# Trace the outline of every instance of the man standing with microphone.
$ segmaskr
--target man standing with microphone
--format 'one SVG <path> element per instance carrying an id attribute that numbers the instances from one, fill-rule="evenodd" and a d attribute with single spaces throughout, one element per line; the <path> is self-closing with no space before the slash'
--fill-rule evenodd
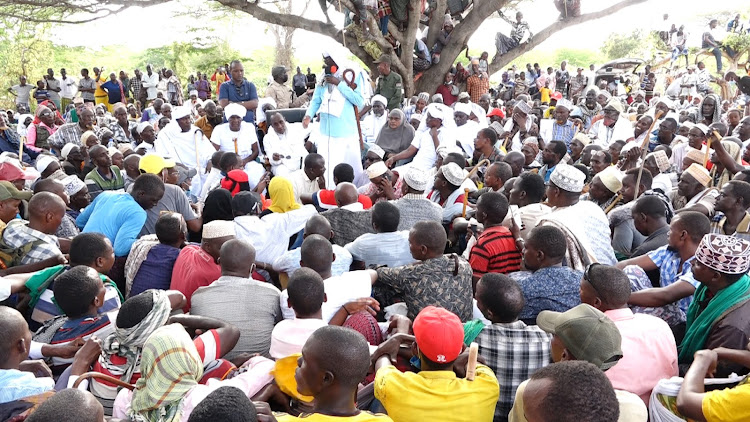
<path id="1" fill-rule="evenodd" d="M 318 153 L 324 157 L 326 169 L 325 177 L 327 186 L 333 186 L 333 169 L 340 163 L 350 164 L 354 170 L 355 179 L 362 171 L 360 137 L 359 129 L 357 124 L 358 118 L 355 107 L 361 109 L 365 103 L 364 93 L 371 89 L 361 70 L 339 57 L 334 58 L 332 54 L 324 51 L 325 76 L 321 84 L 316 87 L 309 107 L 302 123 L 304 128 L 308 128 L 309 124 L 316 113 L 320 113 L 319 133 L 311 140 L 316 144 Z M 344 79 L 344 72 L 348 69 L 353 69 L 356 88 L 352 89 Z"/>

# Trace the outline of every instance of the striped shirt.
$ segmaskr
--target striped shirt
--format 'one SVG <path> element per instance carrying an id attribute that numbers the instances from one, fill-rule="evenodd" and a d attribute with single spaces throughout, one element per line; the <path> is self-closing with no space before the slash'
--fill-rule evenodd
<path id="1" fill-rule="evenodd" d="M 521 255 L 516 246 L 514 238 L 509 229 L 503 226 L 495 226 L 485 230 L 477 239 L 477 242 L 471 250 L 469 260 L 471 266 L 475 277 L 480 277 L 486 273 L 500 273 L 504 274 L 519 271 L 521 262 Z"/>

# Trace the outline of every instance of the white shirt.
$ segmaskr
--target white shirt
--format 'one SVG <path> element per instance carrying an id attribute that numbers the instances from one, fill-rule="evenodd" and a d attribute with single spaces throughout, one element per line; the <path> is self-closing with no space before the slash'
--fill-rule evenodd
<path id="1" fill-rule="evenodd" d="M 520 131 L 518 131 L 512 139 L 511 146 L 511 151 L 521 151 L 523 145 L 520 139 Z M 503 129 L 507 132 L 510 132 L 513 128 L 514 123 L 511 117 L 506 123 Z M 532 120 L 530 117 L 526 119 L 526 126 L 525 131 L 530 131 L 532 124 Z M 504 139 L 498 139 L 498 141 L 501 145 L 504 141 Z"/>
<path id="2" fill-rule="evenodd" d="M 621 114 L 620 114 L 614 126 L 611 128 L 604 125 L 604 119 L 601 119 L 594 124 L 589 131 L 589 135 L 593 143 L 606 148 L 613 142 L 619 140 L 626 140 L 632 137 L 633 133 L 633 124 Z"/>
<path id="3" fill-rule="evenodd" d="M 304 138 L 296 126 L 287 123 L 285 133 L 281 134 L 276 133 L 275 129 L 271 128 L 263 139 L 265 153 L 271 163 L 274 174 L 283 175 L 292 171 L 298 170 L 303 168 L 304 158 L 309 154 L 304 145 Z M 279 160 L 274 160 L 273 155 L 278 153 L 282 158 Z M 278 171 L 284 174 L 277 174 Z M 279 167 L 284 169 L 282 171 Z"/>
<path id="4" fill-rule="evenodd" d="M 370 274 L 366 271 L 354 271 L 342 274 L 339 276 L 334 276 L 324 280 L 324 290 L 328 300 L 322 304 L 322 320 L 328 323 L 343 305 L 353 300 L 371 295 L 372 288 Z M 284 319 L 291 319 L 295 318 L 294 311 L 287 305 L 288 293 L 285 289 L 281 295 L 280 302 L 282 313 Z"/>
<path id="5" fill-rule="evenodd" d="M 229 123 L 221 124 L 215 127 L 211 136 L 211 143 L 218 146 L 221 151 L 231 152 L 235 152 L 243 159 L 252 154 L 252 146 L 257 145 L 258 141 L 255 126 L 250 123 L 242 121 L 238 132 L 231 131 Z"/>
<path id="6" fill-rule="evenodd" d="M 235 232 L 236 238 L 249 241 L 256 250 L 256 261 L 272 264 L 275 259 L 283 255 L 287 250 L 288 238 L 303 229 L 308 219 L 318 213 L 313 205 L 305 205 L 299 209 L 281 213 L 266 214 L 262 219 L 257 216 L 241 216 L 234 219 Z"/>
<path id="7" fill-rule="evenodd" d="M 433 168 L 437 159 L 436 149 L 429 128 L 425 128 L 426 130 L 417 133 L 412 141 L 411 145 L 418 149 L 418 151 L 413 158 L 411 165 L 425 171 Z M 448 144 L 452 139 L 455 144 L 455 138 L 450 130 L 442 126 L 438 131 L 439 146 Z"/>
<path id="8" fill-rule="evenodd" d="M 141 79 L 142 83 L 142 87 L 146 89 L 147 95 L 147 100 L 152 100 L 156 98 L 158 91 L 157 86 L 159 83 L 159 78 L 157 73 L 153 73 L 149 77 L 148 73 L 144 73 Z"/>
<path id="9" fill-rule="evenodd" d="M 304 170 L 305 169 L 300 169 L 289 174 L 288 178 L 294 189 L 295 200 L 301 204 L 300 197 L 301 194 L 312 194 L 320 190 L 320 187 L 317 180 L 318 179 L 310 180 Z"/>
<path id="10" fill-rule="evenodd" d="M 184 165 L 189 168 L 197 170 L 197 176 L 193 178 L 190 191 L 197 197 L 201 192 L 203 182 L 206 176 L 205 169 L 215 150 L 206 137 L 202 135 L 197 127 L 193 126 L 186 132 L 182 132 L 176 122 L 172 122 L 160 131 L 154 145 L 154 151 L 161 156 L 171 158 L 176 162 Z"/>
<path id="11" fill-rule="evenodd" d="M 362 122 L 362 134 L 365 141 L 370 143 L 374 143 L 378 136 L 381 130 L 388 121 L 388 116 L 385 111 L 380 117 L 376 116 L 374 112 L 372 112 L 365 117 Z"/>
<path id="12" fill-rule="evenodd" d="M 61 87 L 60 96 L 63 98 L 69 99 L 73 99 L 78 90 L 77 81 L 68 76 L 64 79 L 59 79 L 60 83 L 60 89 Z"/>
<path id="13" fill-rule="evenodd" d="M 201 190 L 200 194 L 198 197 L 201 203 L 205 202 L 206 197 L 212 190 L 219 186 L 222 178 L 221 169 L 214 167 L 212 167 L 206 178 Z"/>
<path id="14" fill-rule="evenodd" d="M 411 254 L 408 241 L 409 231 L 400 231 L 384 233 L 367 233 L 360 236 L 352 242 L 344 246 L 350 252 L 354 260 L 363 261 L 367 267 L 384 265 L 391 267 L 403 266 L 415 262 Z"/>
<path id="15" fill-rule="evenodd" d="M 689 87 L 681 87 L 680 95 L 689 96 L 695 96 L 697 93 L 697 88 L 698 78 L 695 73 L 687 73 L 682 76 L 680 85 L 692 85 Z"/>
<path id="16" fill-rule="evenodd" d="M 478 123 L 472 120 L 468 120 L 464 125 L 456 127 L 455 131 L 456 137 L 456 141 L 458 141 L 466 154 L 470 157 L 473 155 L 475 147 L 474 146 L 474 142 L 481 127 Z"/>
<path id="17" fill-rule="evenodd" d="M 281 321 L 274 327 L 271 337 L 271 344 L 269 352 L 272 358 L 279 359 L 289 356 L 293 354 L 300 353 L 306 341 L 317 329 L 328 325 L 327 322 L 321 319 L 309 318 L 303 319 L 289 319 Z"/>

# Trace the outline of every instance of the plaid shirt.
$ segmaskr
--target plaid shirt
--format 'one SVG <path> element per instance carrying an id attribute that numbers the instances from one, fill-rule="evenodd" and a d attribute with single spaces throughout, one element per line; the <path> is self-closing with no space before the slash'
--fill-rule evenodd
<path id="1" fill-rule="evenodd" d="M 494 421 L 506 420 L 512 407 L 517 388 L 525 380 L 529 379 L 534 372 L 550 363 L 550 341 L 552 336 L 542 330 L 537 326 L 528 326 L 520 320 L 512 323 L 498 323 L 486 326 L 474 340 L 479 346 L 479 353 L 496 375 L 500 386 L 500 393 L 494 416 Z"/>
<path id="2" fill-rule="evenodd" d="M 80 127 L 78 123 L 66 123 L 58 128 L 56 132 L 49 137 L 48 142 L 54 148 L 61 150 L 66 144 L 71 143 L 78 146 L 81 146 L 81 137 L 84 132 Z"/>
<path id="3" fill-rule="evenodd" d="M 553 122 L 552 127 L 552 140 L 563 141 L 568 149 L 573 138 L 575 130 L 572 121 L 568 120 L 564 125 L 560 125 L 556 122 Z"/>
<path id="4" fill-rule="evenodd" d="M 667 245 L 665 245 L 647 255 L 659 269 L 660 273 L 660 283 L 661 287 L 666 287 L 678 281 L 685 281 L 690 283 L 696 290 L 700 283 L 693 277 L 691 266 L 694 256 L 690 258 L 680 265 L 681 258 L 678 252 L 669 250 Z M 687 313 L 687 310 L 692 300 L 692 295 L 678 301 L 679 306 L 683 312 Z"/>
<path id="5" fill-rule="evenodd" d="M 134 95 L 134 98 L 137 100 L 139 96 L 140 92 L 142 88 L 142 82 L 139 78 L 135 77 L 134 77 L 130 79 L 130 87 Z"/>
<path id="6" fill-rule="evenodd" d="M 489 92 L 489 78 L 486 77 L 482 78 L 476 75 L 471 75 L 467 80 L 467 90 L 473 103 L 478 103 L 481 96 Z"/>
<path id="7" fill-rule="evenodd" d="M 13 248 L 19 248 L 31 242 L 42 241 L 30 249 L 28 253 L 22 258 L 20 265 L 33 264 L 49 258 L 55 257 L 62 254 L 59 248 L 59 244 L 57 238 L 52 235 L 48 235 L 34 229 L 28 227 L 28 221 L 17 219 L 10 222 L 5 229 L 2 236 L 5 244 Z"/>

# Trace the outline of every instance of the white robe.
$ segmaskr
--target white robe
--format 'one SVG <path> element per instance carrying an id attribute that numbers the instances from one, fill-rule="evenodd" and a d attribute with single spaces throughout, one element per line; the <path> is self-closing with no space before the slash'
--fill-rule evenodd
<path id="1" fill-rule="evenodd" d="M 388 115 L 384 112 L 382 116 L 379 117 L 374 114 L 374 112 L 371 112 L 362 120 L 361 125 L 362 130 L 362 134 L 364 141 L 370 143 L 374 143 L 378 136 L 381 130 L 388 121 Z"/>
<path id="2" fill-rule="evenodd" d="M 257 135 L 255 125 L 242 121 L 239 132 L 234 132 L 230 130 L 229 123 L 220 124 L 214 128 L 211 138 L 211 143 L 218 146 L 220 151 L 235 152 L 243 160 L 252 154 L 252 146 L 258 144 Z M 248 175 L 251 188 L 255 187 L 262 177 L 265 171 L 262 165 L 256 161 L 250 161 L 243 168 Z"/>
<path id="3" fill-rule="evenodd" d="M 172 159 L 176 162 L 184 165 L 189 168 L 197 170 L 197 175 L 193 178 L 190 191 L 194 196 L 198 197 L 202 189 L 202 185 L 206 178 L 206 174 L 205 170 L 215 150 L 209 141 L 196 126 L 191 126 L 187 132 L 182 132 L 179 126 L 176 122 L 172 122 L 160 131 L 156 140 L 154 150 L 156 154 Z"/>
<path id="4" fill-rule="evenodd" d="M 308 153 L 304 145 L 304 136 L 299 125 L 286 123 L 286 133 L 278 135 L 273 127 L 270 128 L 263 140 L 265 152 L 272 166 L 273 175 L 284 176 L 292 172 L 303 168 L 303 162 Z M 281 160 L 274 160 L 274 154 L 280 154 Z"/>
<path id="5" fill-rule="evenodd" d="M 604 119 L 601 119 L 592 126 L 589 131 L 589 136 L 594 144 L 607 149 L 611 143 L 620 140 L 625 141 L 633 136 L 633 124 L 621 114 L 618 118 L 613 128 L 610 128 L 604 125 Z"/>
<path id="6" fill-rule="evenodd" d="M 463 126 L 458 126 L 453 130 L 456 135 L 456 139 L 463 149 L 466 154 L 471 158 L 475 150 L 474 143 L 478 132 L 481 128 L 478 123 L 471 120 L 468 120 Z"/>

